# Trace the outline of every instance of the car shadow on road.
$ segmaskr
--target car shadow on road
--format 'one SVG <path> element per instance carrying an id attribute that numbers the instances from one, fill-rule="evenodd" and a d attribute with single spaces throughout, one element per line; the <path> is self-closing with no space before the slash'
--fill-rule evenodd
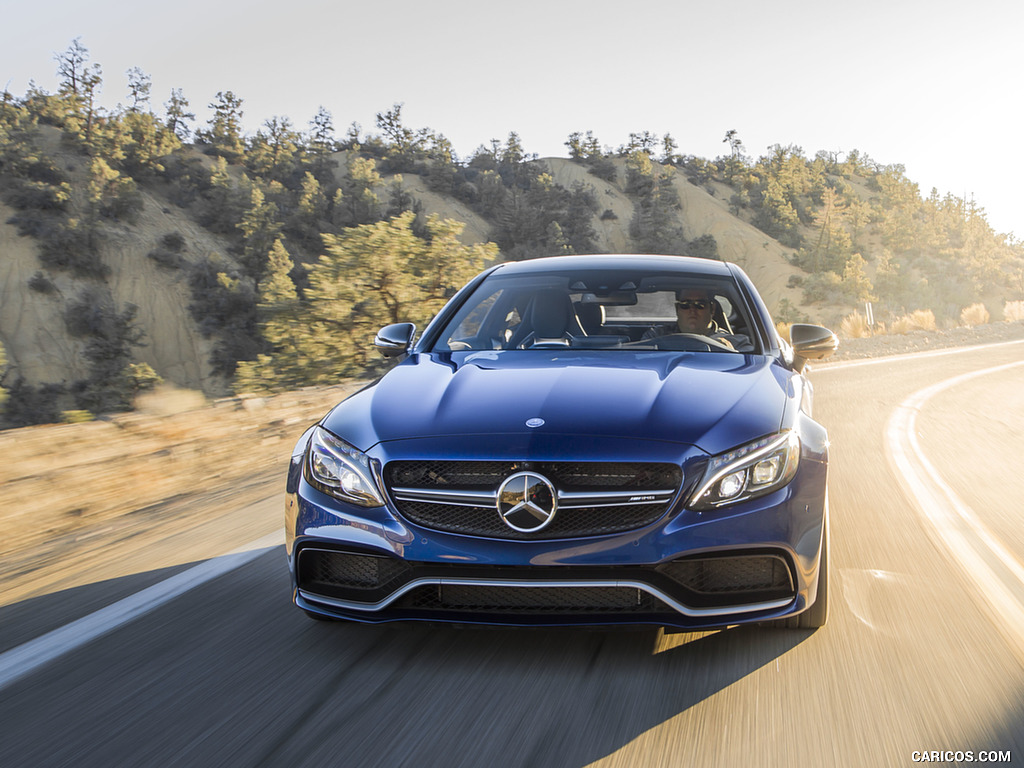
<path id="1" fill-rule="evenodd" d="M 701 704 L 721 691 L 770 664 L 813 636 L 814 632 L 750 627 L 663 636 L 658 630 L 478 629 L 403 625 L 400 629 L 330 624 L 312 627 L 322 652 L 325 643 L 348 651 L 367 642 L 372 651 L 331 683 L 334 691 L 347 691 L 345 696 L 328 691 L 295 725 L 292 736 L 268 762 L 287 755 L 292 765 L 314 764 L 325 759 L 340 732 L 359 757 L 373 764 L 583 766 L 612 754 L 646 732 Z M 358 742 L 377 730 L 373 751 L 359 756 Z"/>
<path id="2" fill-rule="evenodd" d="M 750 627 L 666 636 L 655 630 L 488 629 L 427 625 L 384 626 L 313 622 L 289 603 L 290 587 L 280 547 L 188 593 L 68 658 L 56 661 L 9 691 L 19 702 L 12 712 L 32 723 L 58 717 L 68 728 L 59 740 L 27 737 L 9 747 L 23 764 L 44 764 L 60 749 L 78 755 L 79 765 L 103 765 L 115 754 L 126 764 L 143 764 L 156 742 L 172 754 L 187 748 L 193 764 L 214 764 L 227 752 L 238 765 L 480 766 L 583 766 L 610 755 L 681 714 L 702 706 L 722 707 L 713 697 L 745 678 L 759 673 L 818 633 Z M 106 601 L 171 574 L 157 571 L 68 590 L 0 609 L 0 621 L 21 620 L 37 612 L 60 617 L 72 605 Z M 796 685 L 783 675 L 770 671 L 775 685 Z"/>

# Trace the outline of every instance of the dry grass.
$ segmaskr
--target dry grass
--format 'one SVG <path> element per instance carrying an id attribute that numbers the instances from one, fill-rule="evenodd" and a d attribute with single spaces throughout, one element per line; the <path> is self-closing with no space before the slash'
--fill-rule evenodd
<path id="1" fill-rule="evenodd" d="M 1024 301 L 1007 301 L 1004 306 L 1004 320 L 1007 322 L 1024 322 Z"/>
<path id="2" fill-rule="evenodd" d="M 872 335 L 872 330 L 865 316 L 856 311 L 844 317 L 840 324 L 840 331 L 842 335 L 848 338 L 866 338 Z"/>
<path id="3" fill-rule="evenodd" d="M 790 331 L 792 324 L 779 321 L 775 325 L 776 331 L 780 338 L 788 342 L 790 339 Z"/>
<path id="4" fill-rule="evenodd" d="M 990 320 L 990 314 L 983 303 L 975 303 L 963 309 L 960 316 L 960 324 L 967 327 L 973 327 L 988 324 Z"/>
<path id="5" fill-rule="evenodd" d="M 891 325 L 891 333 L 898 334 L 905 334 L 917 330 L 932 331 L 936 330 L 936 322 L 934 314 L 931 310 L 916 310 L 910 314 L 902 316 L 893 321 Z"/>
<path id="6" fill-rule="evenodd" d="M 100 421 L 30 427 L 0 431 L 0 454 L 9 459 L 0 463 L 0 486 L 5 494 L 0 510 L 0 559 L 19 547 L 25 549 L 89 525 L 100 523 L 197 490 L 229 489 L 274 472 L 283 473 L 293 441 L 311 423 L 362 383 L 347 383 L 335 387 L 301 390 L 268 398 L 231 398 L 193 409 L 203 399 L 196 393 L 194 403 L 170 401 L 167 397 L 148 400 L 140 411 L 112 416 Z"/>

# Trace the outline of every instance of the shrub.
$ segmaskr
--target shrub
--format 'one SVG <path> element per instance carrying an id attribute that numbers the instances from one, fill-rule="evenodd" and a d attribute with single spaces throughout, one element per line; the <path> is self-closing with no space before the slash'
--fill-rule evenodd
<path id="1" fill-rule="evenodd" d="M 64 316 L 66 330 L 73 338 L 82 339 L 90 337 L 100 337 L 108 335 L 112 312 L 108 302 L 98 288 L 93 287 L 83 290 L 76 300 L 72 302 L 66 307 Z"/>
<path id="2" fill-rule="evenodd" d="M 870 327 L 865 316 L 856 311 L 844 317 L 840 324 L 840 330 L 843 335 L 848 338 L 865 338 L 872 335 Z"/>
<path id="3" fill-rule="evenodd" d="M 12 207 L 19 210 L 58 212 L 66 212 L 70 198 L 71 188 L 66 182 L 56 185 L 47 184 L 43 182 L 36 182 L 16 180 L 4 195 L 5 202 Z"/>
<path id="4" fill-rule="evenodd" d="M 781 298 L 773 315 L 779 323 L 791 324 L 794 323 L 808 323 L 810 318 L 791 302 L 786 298 Z"/>
<path id="5" fill-rule="evenodd" d="M 61 418 L 60 401 L 64 399 L 66 389 L 60 384 L 43 384 L 38 387 L 33 387 L 20 378 L 8 387 L 8 398 L 4 404 L 3 415 L 5 423 L 13 427 L 60 422 Z"/>
<path id="6" fill-rule="evenodd" d="M 588 162 L 590 173 L 607 182 L 614 183 L 617 181 L 617 170 L 613 161 L 607 158 L 596 158 Z"/>
<path id="7" fill-rule="evenodd" d="M 184 249 L 185 243 L 184 237 L 179 232 L 172 232 L 164 235 L 160 238 L 159 245 L 166 250 L 175 253 L 179 253 Z"/>
<path id="8" fill-rule="evenodd" d="M 686 255 L 713 260 L 720 260 L 717 242 L 713 236 L 708 233 L 688 242 L 686 249 Z"/>
<path id="9" fill-rule="evenodd" d="M 908 316 L 904 316 L 894 319 L 890 328 L 890 333 L 895 334 L 904 335 L 908 333 L 912 330 Z"/>
<path id="10" fill-rule="evenodd" d="M 148 363 L 129 363 L 124 370 L 123 374 L 133 394 L 137 394 L 152 389 L 158 385 L 163 383 L 163 379 L 154 370 Z"/>
<path id="11" fill-rule="evenodd" d="M 61 412 L 61 422 L 71 424 L 82 423 L 94 420 L 94 416 L 89 410 L 65 410 Z"/>
<path id="12" fill-rule="evenodd" d="M 600 219 L 603 221 L 616 220 L 619 218 L 612 209 L 605 209 L 605 211 L 601 214 Z"/>
<path id="13" fill-rule="evenodd" d="M 31 290 L 47 295 L 53 294 L 56 290 L 54 283 L 41 272 L 43 271 L 36 271 L 28 281 L 28 285 Z"/>
<path id="14" fill-rule="evenodd" d="M 139 371 L 130 361 L 132 347 L 142 346 L 143 332 L 134 327 L 134 320 L 137 308 L 129 303 L 121 313 L 96 290 L 81 293 L 78 300 L 69 305 L 65 313 L 65 324 L 70 334 L 85 341 L 84 356 L 89 365 L 88 378 L 74 382 L 71 387 L 76 409 L 98 413 L 131 410 L 132 399 L 139 390 L 150 386 L 149 381 L 155 375 L 144 363 Z"/>
<path id="15" fill-rule="evenodd" d="M 102 262 L 94 244 L 94 236 L 82 227 L 58 223 L 40 235 L 39 258 L 45 268 L 56 271 L 67 271 L 78 277 L 104 279 L 110 274 L 110 268 Z"/>
<path id="16" fill-rule="evenodd" d="M 909 315 L 912 324 L 912 328 L 916 330 L 933 331 L 937 329 L 935 316 L 931 310 L 916 310 Z"/>
<path id="17" fill-rule="evenodd" d="M 122 221 L 129 223 L 134 223 L 138 220 L 138 216 L 144 207 L 143 199 L 136 187 L 134 180 L 128 179 L 116 187 L 114 194 L 109 197 L 100 208 L 100 214 L 105 218 Z"/>
<path id="18" fill-rule="evenodd" d="M 185 246 L 185 241 L 183 236 L 176 232 L 172 232 L 164 235 L 159 239 L 157 248 L 147 254 L 148 258 L 156 262 L 158 266 L 171 270 L 181 269 L 188 263 L 180 254 Z"/>
<path id="19" fill-rule="evenodd" d="M 186 263 L 185 259 L 177 253 L 166 250 L 162 248 L 158 248 L 147 254 L 148 258 L 152 259 L 158 266 L 170 270 L 182 269 Z"/>
<path id="20" fill-rule="evenodd" d="M 1020 322 L 1024 321 L 1024 301 L 1007 301 L 1004 306 L 1004 320 L 1007 322 Z"/>
<path id="21" fill-rule="evenodd" d="M 237 270 L 215 254 L 189 266 L 188 277 L 192 300 L 189 306 L 190 312 L 205 338 L 216 337 L 216 341 L 210 360 L 214 374 L 232 377 L 239 360 L 254 360 L 263 347 L 258 327 L 257 307 L 258 297 L 249 280 L 244 280 Z"/>
<path id="22" fill-rule="evenodd" d="M 990 315 L 987 309 L 983 303 L 975 303 L 963 309 L 960 316 L 960 322 L 962 326 L 972 327 L 989 323 L 990 319 Z"/>
<path id="23" fill-rule="evenodd" d="M 834 272 L 829 271 L 809 275 L 803 282 L 804 303 L 822 302 L 831 303 L 841 303 L 846 297 L 840 276 Z"/>
<path id="24" fill-rule="evenodd" d="M 894 321 L 891 326 L 891 332 L 897 334 L 905 334 L 915 330 L 919 330 L 932 331 L 936 330 L 936 323 L 934 315 L 931 310 L 916 310 L 909 315 L 902 316 Z"/>
<path id="25" fill-rule="evenodd" d="M 908 333 L 912 330 L 908 316 L 904 316 L 894 319 L 890 328 L 890 333 L 895 334 L 904 335 Z"/>

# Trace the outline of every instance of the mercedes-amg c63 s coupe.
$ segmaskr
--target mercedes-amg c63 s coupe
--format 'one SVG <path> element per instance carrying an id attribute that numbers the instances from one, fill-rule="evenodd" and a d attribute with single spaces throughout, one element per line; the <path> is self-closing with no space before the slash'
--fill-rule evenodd
<path id="1" fill-rule="evenodd" d="M 497 265 L 481 273 L 457 293 L 419 335 L 409 322 L 381 328 L 373 344 L 398 362 L 380 379 L 344 400 L 303 435 L 293 451 L 287 485 L 286 540 L 295 603 L 313 618 L 371 622 L 416 621 L 532 626 L 647 625 L 683 630 L 756 622 L 801 628 L 819 628 L 827 619 L 829 537 L 826 430 L 812 419 L 812 388 L 805 375 L 807 360 L 824 358 L 837 347 L 835 334 L 816 325 L 793 325 L 788 342 L 779 337 L 765 304 L 744 272 L 732 263 L 672 256 L 603 255 L 555 257 Z"/>

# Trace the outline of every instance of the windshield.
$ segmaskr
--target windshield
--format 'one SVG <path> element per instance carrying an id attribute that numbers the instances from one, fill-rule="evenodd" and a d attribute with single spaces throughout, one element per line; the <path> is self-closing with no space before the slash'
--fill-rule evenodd
<path id="1" fill-rule="evenodd" d="M 732 279 L 678 272 L 651 274 L 620 271 L 579 270 L 570 272 L 523 275 L 492 275 L 473 292 L 441 333 L 432 351 L 537 349 L 650 350 L 705 351 L 743 353 L 756 352 L 756 337 Z"/>

